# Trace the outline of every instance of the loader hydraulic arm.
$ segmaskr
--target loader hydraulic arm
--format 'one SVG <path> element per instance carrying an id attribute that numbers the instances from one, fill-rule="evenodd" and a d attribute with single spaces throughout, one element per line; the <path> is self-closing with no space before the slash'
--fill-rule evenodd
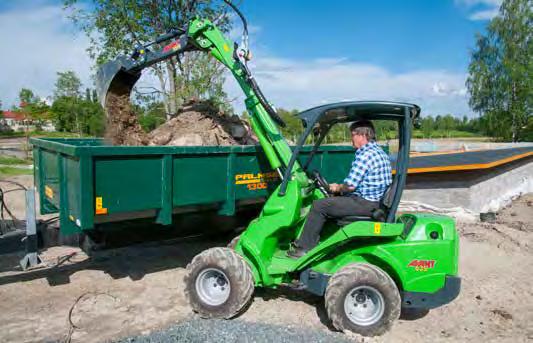
<path id="1" fill-rule="evenodd" d="M 192 21 L 188 31 L 189 39 L 201 50 L 208 52 L 229 69 L 243 91 L 246 97 L 245 101 L 246 107 L 251 117 L 252 128 L 257 135 L 262 146 L 270 162 L 271 166 L 275 169 L 283 168 L 287 166 L 292 153 L 275 122 L 282 123 L 282 120 L 277 118 L 277 114 L 273 117 L 266 110 L 264 103 L 269 106 L 246 66 L 242 60 L 246 57 L 238 55 L 237 46 L 225 39 L 222 33 L 208 20 L 197 19 Z"/>

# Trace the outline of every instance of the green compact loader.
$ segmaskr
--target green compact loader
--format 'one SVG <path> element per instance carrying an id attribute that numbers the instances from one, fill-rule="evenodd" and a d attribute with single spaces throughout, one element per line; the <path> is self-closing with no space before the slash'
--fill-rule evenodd
<path id="1" fill-rule="evenodd" d="M 369 101 L 340 102 L 312 108 L 299 114 L 305 130 L 293 150 L 278 129 L 285 124 L 262 93 L 247 64 L 251 56 L 248 49 L 246 21 L 237 8 L 227 1 L 243 21 L 244 33 L 241 45 L 228 41 L 211 21 L 194 17 L 187 27 L 175 30 L 142 47 L 138 47 L 130 57 L 123 56 L 102 66 L 98 73 L 97 84 L 103 106 L 109 93 L 129 94 L 144 68 L 185 51 L 203 51 L 210 54 L 227 67 L 241 87 L 246 97 L 245 103 L 250 116 L 251 125 L 271 166 L 281 176 L 281 182 L 267 200 L 260 214 L 234 242 L 232 247 L 211 248 L 194 257 L 188 266 L 185 280 L 185 294 L 193 310 L 205 318 L 232 318 L 244 311 L 251 302 L 255 287 L 275 288 L 286 287 L 324 297 L 327 314 L 336 328 L 370 336 L 384 333 L 400 315 L 402 309 L 431 309 L 448 303 L 459 295 L 458 257 L 459 241 L 453 218 L 427 214 L 396 214 L 407 176 L 411 129 L 421 113 L 417 105 L 405 103 Z M 359 119 L 396 121 L 399 132 L 399 146 L 393 182 L 381 200 L 381 208 L 370 217 L 349 216 L 326 223 L 317 246 L 298 259 L 286 256 L 290 245 L 300 234 L 313 200 L 331 196 L 327 182 L 317 170 L 307 170 L 315 153 L 326 135 L 334 125 L 342 125 Z M 317 136 L 310 156 L 304 162 L 300 156 L 301 149 L 310 134 Z M 161 48 L 151 50 L 154 45 Z"/>

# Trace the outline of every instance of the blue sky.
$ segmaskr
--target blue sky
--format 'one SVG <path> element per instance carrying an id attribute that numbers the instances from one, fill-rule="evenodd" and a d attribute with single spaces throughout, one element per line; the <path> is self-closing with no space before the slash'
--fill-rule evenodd
<path id="1" fill-rule="evenodd" d="M 254 54 L 252 67 L 267 96 L 279 107 L 302 109 L 331 101 L 371 99 L 409 101 L 420 104 L 426 114 L 474 115 L 467 106 L 467 96 L 464 86 L 469 58 L 469 49 L 473 48 L 475 32 L 483 32 L 488 20 L 496 14 L 500 0 L 432 0 L 318 1 L 244 0 L 240 8 L 248 19 L 251 30 L 251 44 Z M 89 40 L 81 33 L 77 32 L 67 18 L 60 1 L 46 0 L 21 1 L 1 0 L 0 5 L 0 40 L 4 50 L 0 57 L 0 99 L 6 108 L 16 103 L 16 96 L 21 87 L 31 88 L 42 97 L 51 96 L 57 71 L 74 70 L 87 85 L 91 85 L 91 62 L 85 51 Z M 242 98 L 235 82 L 230 79 L 226 82 L 226 90 L 234 100 L 233 105 L 239 112 L 243 109 Z M 239 37 L 235 31 L 232 36 Z"/>
<path id="2" fill-rule="evenodd" d="M 486 22 L 469 20 L 469 13 L 466 7 L 452 1 L 411 0 L 407 1 L 392 0 L 372 1 L 291 1 L 273 0 L 269 1 L 244 1 L 242 7 L 252 24 L 262 28 L 256 39 L 279 55 L 303 59 L 316 57 L 333 58 L 344 56 L 351 59 L 384 66 L 394 72 L 403 72 L 422 67 L 442 69 L 459 72 L 464 71 L 468 64 L 467 50 L 471 46 L 475 32 L 483 31 Z"/>

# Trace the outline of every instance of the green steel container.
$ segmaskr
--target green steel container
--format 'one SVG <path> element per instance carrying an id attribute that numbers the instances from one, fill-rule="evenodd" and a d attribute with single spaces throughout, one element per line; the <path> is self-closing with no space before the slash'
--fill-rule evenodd
<path id="1" fill-rule="evenodd" d="M 40 197 L 40 214 L 59 213 L 61 233 L 68 234 L 94 229 L 98 224 L 138 218 L 154 218 L 155 222 L 164 225 L 171 225 L 173 214 L 214 210 L 220 215 L 233 216 L 237 210 L 253 205 L 261 204 L 280 181 L 278 173 L 271 170 L 260 146 L 224 146 L 188 147 L 148 146 L 136 147 L 107 145 L 100 139 L 32 139 L 35 183 Z M 353 159 L 354 149 L 349 146 L 323 146 L 317 153 L 310 168 L 319 170 L 331 182 L 341 182 L 347 173 Z M 312 147 L 305 147 L 301 160 L 303 164 Z"/>

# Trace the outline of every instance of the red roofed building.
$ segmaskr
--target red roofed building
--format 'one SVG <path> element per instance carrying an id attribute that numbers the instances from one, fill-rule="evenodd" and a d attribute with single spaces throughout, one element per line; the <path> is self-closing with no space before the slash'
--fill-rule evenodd
<path id="1" fill-rule="evenodd" d="M 8 111 L 3 111 L 2 115 L 4 120 L 10 120 L 10 122 L 15 122 L 13 121 L 19 122 L 23 121 L 25 119 L 25 115 L 24 114 L 20 112 Z"/>
<path id="2" fill-rule="evenodd" d="M 22 131 L 28 123 L 24 114 L 20 112 L 11 111 L 7 110 L 8 111 L 3 111 L 0 115 L 0 131 Z"/>
<path id="3" fill-rule="evenodd" d="M 36 129 L 36 123 L 31 119 L 26 117 L 24 113 L 16 111 L 4 110 L 0 115 L 0 131 L 25 131 L 27 130 L 32 131 Z M 39 130 L 50 131 L 54 131 L 54 127 L 50 119 L 40 123 Z"/>

